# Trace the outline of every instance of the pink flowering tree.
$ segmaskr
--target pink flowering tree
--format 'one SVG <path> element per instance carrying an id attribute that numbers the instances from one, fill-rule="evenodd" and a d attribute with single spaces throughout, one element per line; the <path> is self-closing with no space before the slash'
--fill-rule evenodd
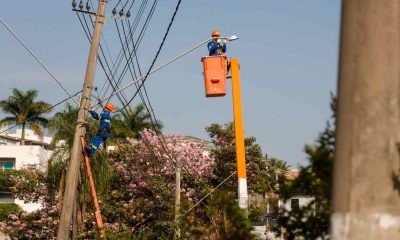
<path id="1" fill-rule="evenodd" d="M 204 195 L 206 190 L 204 185 L 212 174 L 215 160 L 207 153 L 205 144 L 196 141 L 190 140 L 179 134 L 162 136 L 151 130 L 144 129 L 140 134 L 142 140 L 129 139 L 127 144 L 120 145 L 117 150 L 109 154 L 108 161 L 115 173 L 109 183 L 110 188 L 99 196 L 108 236 L 113 236 L 125 239 L 162 238 L 167 239 L 171 238 L 174 227 L 174 206 L 175 176 L 176 166 L 180 166 L 182 170 L 182 208 L 191 206 Z M 0 224 L 0 231 L 7 233 L 11 237 L 17 239 L 51 239 L 55 238 L 59 220 L 59 206 L 57 190 L 45 174 L 37 172 L 32 172 L 25 176 L 10 176 L 13 193 L 19 198 L 23 199 L 27 202 L 42 202 L 42 209 L 32 213 L 21 212 L 9 216 L 9 220 Z M 84 239 L 95 239 L 97 233 L 91 206 L 91 200 L 89 197 L 89 204 L 79 238 Z"/>
<path id="2" fill-rule="evenodd" d="M 51 239 L 55 238 L 58 221 L 59 208 L 58 207 L 49 195 L 45 174 L 38 171 L 23 170 L 10 172 L 8 179 L 11 187 L 9 187 L 15 197 L 23 200 L 27 203 L 41 203 L 42 206 L 40 210 L 30 213 L 20 211 L 14 214 L 8 215 L 8 220 L 0 222 L 0 232 L 6 233 L 8 235 L 13 239 Z"/>
<path id="3" fill-rule="evenodd" d="M 110 160 L 116 175 L 111 191 L 106 200 L 107 204 L 103 211 L 109 227 L 113 230 L 113 234 L 120 233 L 122 237 L 130 235 L 139 239 L 150 238 L 171 239 L 173 233 L 175 178 L 175 173 L 178 165 L 182 170 L 182 196 L 183 206 L 189 206 L 200 199 L 205 193 L 204 185 L 212 174 L 214 164 L 214 160 L 205 149 L 205 144 L 187 139 L 180 134 L 162 136 L 151 130 L 144 129 L 140 134 L 140 140 L 128 139 L 128 145 L 119 146 L 119 150 L 111 154 Z"/>
<path id="4" fill-rule="evenodd" d="M 102 174 L 95 171 L 98 160 L 105 161 L 111 168 L 112 176 L 107 178 L 107 183 L 103 189 L 98 191 L 101 210 L 109 239 L 172 239 L 175 227 L 174 221 L 175 207 L 175 173 L 179 165 L 181 172 L 181 237 L 186 238 L 215 239 L 236 239 L 228 236 L 241 236 L 245 239 L 251 239 L 251 224 L 236 205 L 236 174 L 195 208 L 190 208 L 236 169 L 234 145 L 234 137 L 231 126 L 212 125 L 207 129 L 214 145 L 212 150 L 203 142 L 188 138 L 178 134 L 172 135 L 161 135 L 146 129 L 140 132 L 140 139 L 128 139 L 127 143 L 118 145 L 116 150 L 108 153 L 106 157 L 99 153 L 92 161 L 95 177 Z M 15 239 L 54 239 L 58 227 L 59 205 L 57 184 L 49 180 L 49 176 L 33 172 L 31 177 L 14 176 L 10 178 L 13 183 L 13 191 L 16 196 L 30 202 L 40 201 L 43 209 L 33 213 L 21 213 L 10 215 L 8 221 L 0 223 L 0 231 L 5 232 Z M 271 185 L 268 181 L 267 165 L 262 158 L 260 146 L 254 144 L 255 138 L 246 139 L 246 153 L 248 165 L 249 185 L 251 192 L 268 192 Z M 96 228 L 90 195 L 83 193 L 80 200 L 86 202 L 87 209 L 83 214 L 82 227 L 79 228 L 79 239 L 96 239 L 98 233 Z M 81 188 L 85 190 L 86 183 L 83 179 Z"/>

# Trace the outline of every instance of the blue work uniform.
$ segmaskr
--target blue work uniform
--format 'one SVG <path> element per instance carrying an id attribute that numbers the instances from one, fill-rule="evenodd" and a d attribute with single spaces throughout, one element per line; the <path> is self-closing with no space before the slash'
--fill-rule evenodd
<path id="1" fill-rule="evenodd" d="M 110 112 L 104 112 L 99 116 L 96 112 L 92 111 L 88 111 L 90 112 L 92 117 L 97 120 L 100 120 L 99 129 L 97 135 L 92 138 L 91 139 L 90 143 L 90 147 L 88 150 L 88 156 L 91 158 L 97 149 L 110 135 L 111 119 Z"/>
<path id="2" fill-rule="evenodd" d="M 217 56 L 221 55 L 226 52 L 226 44 L 222 43 L 219 43 L 213 40 L 207 44 L 207 45 L 209 52 L 209 56 Z"/>

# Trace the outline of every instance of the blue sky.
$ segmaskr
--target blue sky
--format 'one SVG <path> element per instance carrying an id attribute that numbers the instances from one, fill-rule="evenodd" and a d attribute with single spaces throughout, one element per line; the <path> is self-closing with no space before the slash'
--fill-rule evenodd
<path id="1" fill-rule="evenodd" d="M 211 29 L 220 29 L 223 35 L 236 34 L 240 39 L 229 44 L 227 56 L 238 57 L 241 65 L 241 79 L 245 135 L 256 137 L 264 153 L 285 160 L 294 168 L 306 162 L 306 156 L 303 151 L 304 145 L 312 143 L 323 129 L 331 113 L 329 108 L 330 92 L 336 92 L 340 15 L 340 0 L 254 0 L 250 1 L 214 0 L 193 1 L 183 0 L 174 24 L 158 60 L 156 66 L 209 37 Z M 71 93 L 81 89 L 84 76 L 89 46 L 76 16 L 71 10 L 71 1 L 6 1 L 2 3 L 0 14 L 45 63 Z M 204 95 L 204 86 L 200 58 L 207 53 L 207 48 L 203 47 L 150 77 L 146 84 L 150 99 L 157 116 L 165 125 L 165 131 L 169 133 L 178 132 L 208 139 L 204 128 L 211 123 L 225 123 L 233 120 L 232 103 L 229 82 L 226 97 L 206 99 Z M 11 87 L 23 89 L 35 88 L 39 90 L 39 98 L 53 104 L 67 97 L 62 90 L 4 28 L 0 25 L 0 99 L 10 96 Z M 159 45 L 177 1 L 159 1 L 155 14 L 138 51 L 138 55 L 143 71 L 149 67 Z M 104 34 L 114 59 L 120 48 L 114 23 L 110 20 L 105 23 Z M 96 72 L 95 85 L 101 87 L 105 79 L 101 71 Z M 108 16 L 118 0 L 110 0 L 107 10 Z M 133 94 L 134 88 L 127 90 L 128 96 Z"/>

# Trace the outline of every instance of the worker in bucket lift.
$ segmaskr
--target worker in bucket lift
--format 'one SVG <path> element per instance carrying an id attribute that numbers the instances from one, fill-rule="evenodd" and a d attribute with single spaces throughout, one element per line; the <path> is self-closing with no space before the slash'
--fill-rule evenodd
<path id="1" fill-rule="evenodd" d="M 89 110 L 90 113 L 93 118 L 97 120 L 100 120 L 98 133 L 93 137 L 91 138 L 90 145 L 86 150 L 87 153 L 89 157 L 92 157 L 95 152 L 100 145 L 110 136 L 111 120 L 110 112 L 114 111 L 114 104 L 112 103 L 107 103 L 104 109 L 104 111 L 100 116 L 93 110 Z"/>
<path id="2" fill-rule="evenodd" d="M 209 56 L 217 56 L 221 55 L 226 52 L 226 43 L 227 41 L 228 40 L 219 38 L 220 37 L 220 33 L 219 30 L 214 30 L 211 35 L 213 39 L 213 40 L 208 43 L 207 48 L 208 46 Z"/>

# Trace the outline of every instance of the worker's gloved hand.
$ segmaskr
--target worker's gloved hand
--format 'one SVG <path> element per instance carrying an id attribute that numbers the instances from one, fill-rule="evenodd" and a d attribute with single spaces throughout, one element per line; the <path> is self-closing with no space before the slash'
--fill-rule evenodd
<path id="1" fill-rule="evenodd" d="M 226 44 L 227 42 L 226 38 L 225 40 L 224 38 L 222 41 L 223 44 Z"/>
<path id="2" fill-rule="evenodd" d="M 94 110 L 95 109 L 91 108 L 90 107 L 89 112 L 94 112 Z"/>
<path id="3" fill-rule="evenodd" d="M 217 43 L 221 43 L 223 41 L 220 39 L 221 38 L 217 39 Z"/>

